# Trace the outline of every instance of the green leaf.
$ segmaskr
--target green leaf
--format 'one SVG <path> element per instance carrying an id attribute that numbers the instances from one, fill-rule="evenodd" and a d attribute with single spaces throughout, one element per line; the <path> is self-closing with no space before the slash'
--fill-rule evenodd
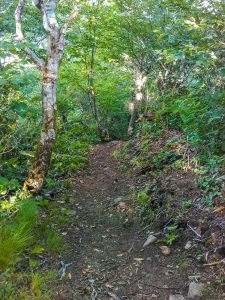
<path id="1" fill-rule="evenodd" d="M 8 186 L 9 184 L 9 180 L 7 178 L 0 176 L 0 185 L 4 186 Z"/>
<path id="2" fill-rule="evenodd" d="M 18 114 L 19 116 L 24 117 L 25 117 L 26 113 L 28 109 L 28 106 L 23 102 L 18 102 L 20 103 L 16 103 L 12 106 L 12 110 Z"/>
<path id="3" fill-rule="evenodd" d="M 31 254 L 39 254 L 43 253 L 44 249 L 42 246 L 38 245 L 36 246 L 32 249 Z"/>
<path id="4" fill-rule="evenodd" d="M 1 195 L 5 195 L 8 191 L 9 184 L 9 180 L 7 178 L 0 176 L 0 193 Z"/>

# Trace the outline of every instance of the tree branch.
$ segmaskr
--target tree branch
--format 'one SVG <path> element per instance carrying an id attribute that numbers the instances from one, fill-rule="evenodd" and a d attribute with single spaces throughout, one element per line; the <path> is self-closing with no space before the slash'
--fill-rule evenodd
<path id="1" fill-rule="evenodd" d="M 46 31 L 47 32 L 49 33 L 51 30 L 49 23 L 49 21 L 47 15 L 43 6 L 42 0 L 34 0 L 34 4 L 39 11 L 42 16 L 43 20 L 43 24 L 44 28 Z"/>
<path id="2" fill-rule="evenodd" d="M 60 30 L 60 34 L 65 34 L 68 27 L 74 19 L 75 18 L 78 16 L 79 12 L 79 11 L 80 10 L 77 9 L 73 10 L 71 14 L 68 17 L 66 21 L 62 26 Z"/>
<path id="3" fill-rule="evenodd" d="M 23 12 L 25 4 L 25 0 L 19 0 L 17 7 L 15 11 L 16 32 L 17 37 L 19 41 L 20 42 L 24 42 L 25 40 L 22 30 L 21 19 Z M 25 47 L 25 52 L 37 66 L 40 70 L 41 71 L 43 70 L 44 66 L 42 59 L 40 59 L 29 47 Z"/>
<path id="4" fill-rule="evenodd" d="M 40 71 L 43 71 L 44 67 L 44 63 L 41 58 L 40 58 L 35 54 L 36 53 L 29 48 L 27 46 L 25 49 L 25 53 L 30 57 L 32 61 L 36 64 Z"/>
<path id="5" fill-rule="evenodd" d="M 59 49 L 63 49 L 64 48 L 65 40 L 66 31 L 68 27 L 74 19 L 75 18 L 78 16 L 79 12 L 79 11 L 80 10 L 77 9 L 73 10 L 71 14 L 68 17 L 65 23 L 61 26 L 60 30 L 59 35 L 58 45 L 57 45 Z"/>
<path id="6" fill-rule="evenodd" d="M 21 16 L 22 16 L 25 4 L 25 0 L 19 0 L 18 6 L 17 7 L 15 11 L 15 15 L 16 29 L 16 34 L 18 38 L 18 39 L 20 42 L 24 41 L 24 36 L 22 32 L 21 20 Z"/>
<path id="7" fill-rule="evenodd" d="M 45 29 L 49 34 L 57 36 L 58 32 L 58 26 L 56 17 L 55 13 L 59 0 L 51 0 L 45 1 L 43 4 L 43 0 L 34 0 L 34 4 L 41 14 L 43 19 L 43 25 Z"/>

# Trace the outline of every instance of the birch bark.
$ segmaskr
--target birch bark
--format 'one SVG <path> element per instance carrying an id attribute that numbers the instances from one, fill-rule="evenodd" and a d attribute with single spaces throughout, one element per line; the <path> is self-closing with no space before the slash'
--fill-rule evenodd
<path id="1" fill-rule="evenodd" d="M 135 81 L 134 96 L 134 100 L 131 112 L 131 116 L 128 129 L 128 135 L 131 136 L 133 135 L 135 127 L 135 123 L 138 117 L 140 109 L 144 102 L 145 96 L 145 88 L 147 80 L 147 75 L 145 75 L 142 71 L 138 70 L 137 69 L 135 76 Z"/>
<path id="2" fill-rule="evenodd" d="M 41 14 L 43 21 L 43 25 L 47 34 L 47 45 L 45 61 L 43 62 L 33 51 L 28 48 L 25 49 L 25 53 L 30 57 L 40 70 L 42 75 L 42 123 L 41 136 L 34 159 L 27 178 L 24 184 L 24 187 L 31 192 L 38 192 L 42 187 L 50 166 L 52 151 L 56 137 L 56 115 L 57 111 L 56 98 L 56 85 L 58 76 L 58 72 L 64 49 L 65 41 L 65 36 L 68 24 L 77 16 L 78 12 L 77 10 L 73 11 L 63 26 L 59 28 L 55 12 L 58 4 L 59 0 L 35 0 L 34 4 Z M 25 0 L 19 0 L 15 13 L 16 29 L 16 33 L 19 41 L 24 42 L 25 40 L 22 30 L 21 19 L 25 4 Z"/>

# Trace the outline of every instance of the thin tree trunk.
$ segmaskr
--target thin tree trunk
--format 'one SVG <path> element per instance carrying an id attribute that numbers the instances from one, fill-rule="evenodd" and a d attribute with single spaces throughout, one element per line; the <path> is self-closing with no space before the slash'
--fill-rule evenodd
<path id="1" fill-rule="evenodd" d="M 101 127 L 101 123 L 98 112 L 97 101 L 95 93 L 95 84 L 94 75 L 95 59 L 95 55 L 97 50 L 96 45 L 96 40 L 97 26 L 91 19 L 91 22 L 89 22 L 89 28 L 90 34 L 93 34 L 93 44 L 91 50 L 90 64 L 88 72 L 88 92 L 89 102 L 91 103 L 93 116 L 94 117 L 98 133 L 101 140 L 101 141 L 105 141 L 106 139 L 106 132 L 102 126 Z M 100 4 L 101 4 L 101 0 L 97 0 L 97 1 L 96 5 L 93 1 L 92 5 L 96 6 L 96 13 L 98 12 Z"/>
<path id="2" fill-rule="evenodd" d="M 145 88 L 147 80 L 147 75 L 143 74 L 144 73 L 138 70 L 135 75 L 135 81 L 134 96 L 133 105 L 131 111 L 131 115 L 128 130 L 128 135 L 131 136 L 132 136 L 134 132 L 135 126 L 136 121 L 139 115 L 140 110 L 144 102 L 145 94 Z"/>
<path id="3" fill-rule="evenodd" d="M 92 46 L 91 53 L 91 58 L 89 74 L 88 80 L 89 90 L 88 90 L 90 102 L 92 103 L 92 107 L 93 115 L 95 120 L 98 133 L 101 140 L 102 141 L 106 140 L 105 139 L 105 132 L 101 125 L 99 118 L 97 105 L 96 96 L 94 90 L 94 73 L 95 57 L 95 53 L 96 49 L 95 45 L 96 41 L 96 29 L 95 24 L 93 30 L 94 40 L 94 45 Z"/>
<path id="4" fill-rule="evenodd" d="M 48 40 L 46 58 L 44 63 L 29 47 L 25 48 L 25 52 L 37 66 L 40 70 L 42 75 L 42 125 L 41 136 L 28 177 L 24 184 L 24 187 L 31 192 L 37 192 L 42 188 L 44 181 L 49 169 L 53 147 L 56 137 L 56 114 L 57 110 L 56 103 L 56 84 L 60 62 L 63 54 L 65 43 L 65 35 L 68 24 L 77 16 L 78 11 L 74 10 L 63 25 L 59 29 L 55 13 L 59 0 L 34 0 L 34 4 L 41 14 L 42 16 L 44 29 L 47 33 Z M 25 40 L 22 30 L 21 21 L 21 16 L 22 16 L 25 4 L 25 0 L 19 0 L 15 13 L 16 29 L 17 37 L 20 42 L 24 42 Z"/>
<path id="5" fill-rule="evenodd" d="M 58 64 L 56 60 L 56 65 L 50 65 L 43 77 L 42 92 L 42 125 L 41 136 L 34 159 L 31 167 L 29 171 L 28 177 L 24 184 L 24 185 L 28 190 L 32 190 L 34 192 L 38 191 L 42 187 L 44 180 L 47 175 L 50 165 L 51 158 L 52 152 L 56 137 L 56 116 L 57 112 L 56 99 L 56 82 L 59 62 Z"/>
<path id="6" fill-rule="evenodd" d="M 98 133 L 101 140 L 102 141 L 106 140 L 105 139 L 105 134 L 104 130 L 101 126 L 98 114 L 96 99 L 96 97 L 94 91 L 94 81 L 93 77 L 90 77 L 89 80 L 89 88 L 88 93 L 90 101 L 91 105 L 92 103 L 92 107 L 93 115 L 95 120 Z M 93 76 L 92 73 L 91 76 Z"/>

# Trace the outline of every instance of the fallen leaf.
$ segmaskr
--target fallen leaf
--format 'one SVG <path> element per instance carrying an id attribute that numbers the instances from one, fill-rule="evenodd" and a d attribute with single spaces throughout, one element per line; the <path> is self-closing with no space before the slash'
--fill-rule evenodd
<path id="1" fill-rule="evenodd" d="M 112 284 L 108 283 L 107 283 L 104 285 L 108 288 L 113 289 L 114 287 Z"/>
<path id="2" fill-rule="evenodd" d="M 87 268 L 83 268 L 82 271 L 83 274 L 85 274 L 89 272 L 89 269 Z"/>
<path id="3" fill-rule="evenodd" d="M 128 207 L 125 202 L 120 202 L 119 204 L 118 202 L 117 208 L 122 211 L 124 211 L 128 210 Z"/>
<path id="4" fill-rule="evenodd" d="M 71 281 L 72 277 L 72 275 L 69 271 L 68 275 L 68 279 L 70 279 Z"/>
<path id="5" fill-rule="evenodd" d="M 91 287 L 86 287 L 85 289 L 85 293 L 89 295 L 91 295 L 93 290 Z"/>
<path id="6" fill-rule="evenodd" d="M 168 256 L 169 255 L 171 251 L 170 251 L 169 247 L 165 246 L 160 246 L 160 248 L 162 252 L 163 255 Z"/>
<path id="7" fill-rule="evenodd" d="M 204 266 L 215 266 L 222 263 L 225 263 L 225 258 L 224 260 L 216 261 L 209 263 L 204 264 Z"/>
<path id="8" fill-rule="evenodd" d="M 144 261 L 144 258 L 134 258 L 134 260 L 139 262 Z"/>
<path id="9" fill-rule="evenodd" d="M 104 252 L 96 248 L 93 250 L 98 253 L 101 253 Z"/>
<path id="10" fill-rule="evenodd" d="M 217 213 L 221 212 L 225 210 L 225 207 L 221 207 L 223 206 L 217 208 L 212 212 Z"/>
<path id="11" fill-rule="evenodd" d="M 110 296 L 110 300 L 112 299 L 113 300 L 121 300 L 121 298 L 114 293 L 110 292 L 108 292 L 108 296 Z"/>
<path id="12" fill-rule="evenodd" d="M 143 246 L 143 248 L 144 248 L 150 245 L 151 244 L 153 244 L 157 239 L 154 235 L 150 234 L 147 239 Z"/>

